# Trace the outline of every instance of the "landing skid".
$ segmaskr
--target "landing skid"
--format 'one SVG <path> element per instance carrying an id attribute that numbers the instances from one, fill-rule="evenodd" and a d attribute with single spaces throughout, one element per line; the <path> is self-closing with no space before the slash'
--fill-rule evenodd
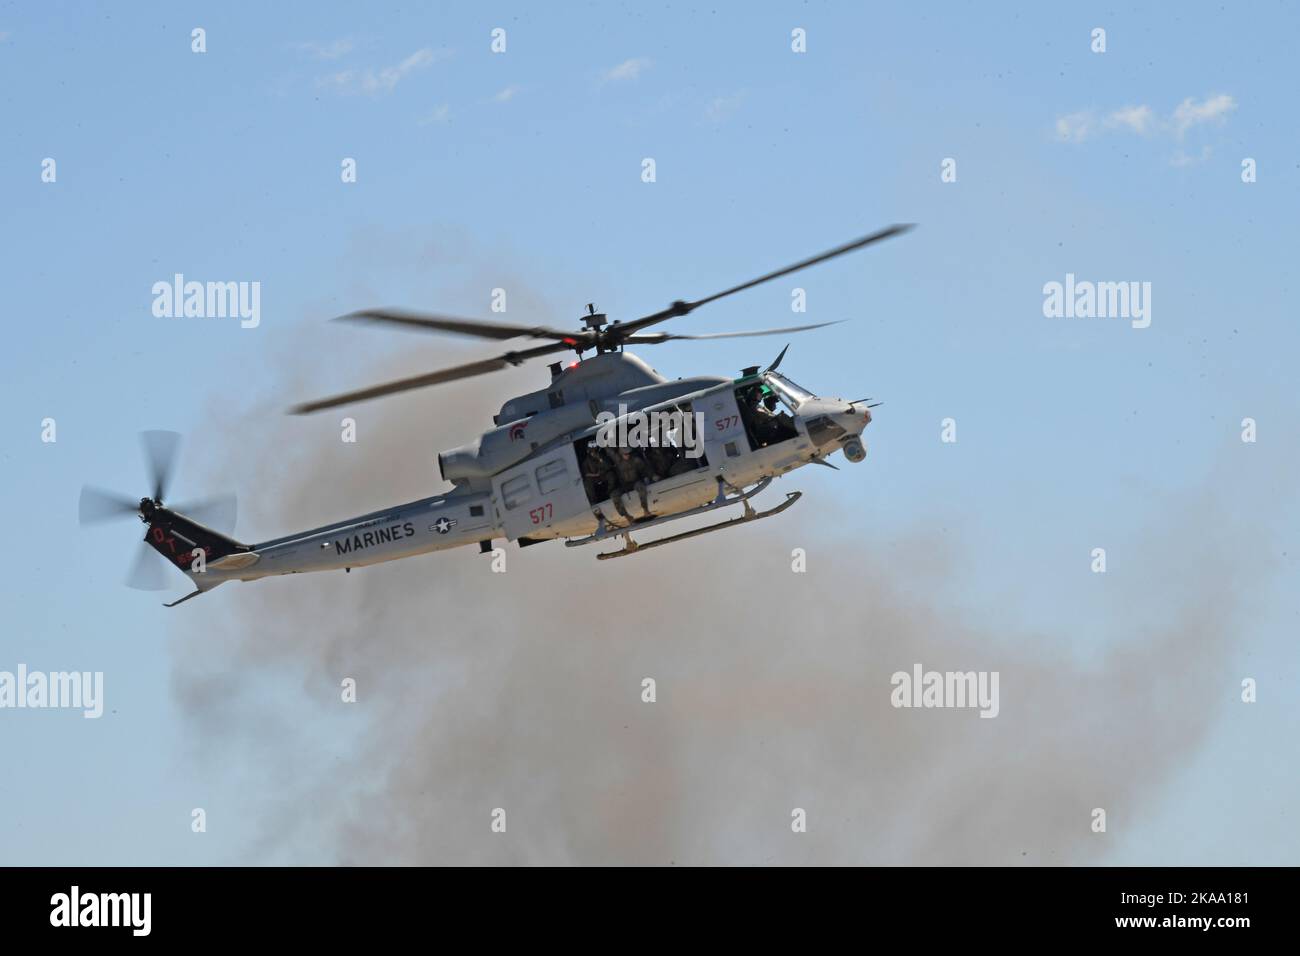
<path id="1" fill-rule="evenodd" d="M 566 542 L 566 546 L 574 547 L 622 536 L 626 544 L 621 550 L 596 555 L 598 560 L 621 557 L 675 542 L 721 530 L 728 527 L 774 516 L 786 510 L 800 498 L 802 493 L 798 491 L 788 493 L 784 502 L 766 511 L 754 511 L 748 500 L 762 491 L 771 483 L 772 478 L 768 477 L 761 480 L 752 490 L 727 497 L 726 486 L 719 478 L 718 497 L 708 504 L 678 514 L 641 522 L 628 527 L 609 528 L 601 517 L 597 532 L 589 536 Z M 651 528 L 658 525 L 725 507 L 734 504 L 743 504 L 744 514 L 740 517 L 642 544 L 632 540 L 631 531 Z"/>

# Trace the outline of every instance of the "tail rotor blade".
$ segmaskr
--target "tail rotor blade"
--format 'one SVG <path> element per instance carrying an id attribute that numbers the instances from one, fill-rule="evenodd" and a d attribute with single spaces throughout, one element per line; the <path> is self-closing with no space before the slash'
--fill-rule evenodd
<path id="1" fill-rule="evenodd" d="M 129 587 L 139 590 L 149 590 L 154 591 L 166 589 L 167 583 L 162 558 L 145 543 L 140 542 L 134 563 L 124 583 Z"/>
<path id="2" fill-rule="evenodd" d="M 234 531 L 237 515 L 237 498 L 233 495 L 223 495 L 168 507 L 173 511 L 191 519 L 215 531 L 228 535 Z"/>
<path id="3" fill-rule="evenodd" d="M 142 432 L 141 439 L 144 450 L 152 491 L 152 496 L 155 501 L 163 501 L 168 486 L 172 478 L 181 437 L 177 432 L 155 430 Z"/>
<path id="4" fill-rule="evenodd" d="M 79 523 L 84 526 L 137 514 L 139 507 L 138 500 L 110 491 L 90 486 L 83 486 L 79 501 Z"/>
<path id="5" fill-rule="evenodd" d="M 234 495 L 222 495 L 193 501 L 178 508 L 158 508 L 170 486 L 176 466 L 181 436 L 171 431 L 146 431 L 139 434 L 151 484 L 151 498 L 137 499 L 89 485 L 82 487 L 79 502 L 79 519 L 82 526 L 125 516 L 147 517 L 151 535 L 164 534 L 178 514 L 219 534 L 228 534 L 233 531 L 237 513 L 237 504 Z M 129 587 L 140 590 L 161 590 L 170 586 L 165 568 L 170 562 L 154 550 L 147 539 L 140 542 L 124 583 Z"/>

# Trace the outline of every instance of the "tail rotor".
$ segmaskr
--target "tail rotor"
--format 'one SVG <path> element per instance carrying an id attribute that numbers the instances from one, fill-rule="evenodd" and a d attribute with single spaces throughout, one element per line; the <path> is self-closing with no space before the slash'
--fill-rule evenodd
<path id="1" fill-rule="evenodd" d="M 128 587 L 143 590 L 161 590 L 167 587 L 166 575 L 154 552 L 160 553 L 185 571 L 188 547 L 198 546 L 206 552 L 229 551 L 241 546 L 222 537 L 233 531 L 237 515 L 237 503 L 234 495 L 223 495 L 191 502 L 174 508 L 165 505 L 165 498 L 174 476 L 182 436 L 174 431 L 144 431 L 140 435 L 151 494 L 138 499 L 114 491 L 87 485 L 81 489 L 78 512 L 80 525 L 90 526 L 132 516 L 149 526 L 125 581 Z"/>

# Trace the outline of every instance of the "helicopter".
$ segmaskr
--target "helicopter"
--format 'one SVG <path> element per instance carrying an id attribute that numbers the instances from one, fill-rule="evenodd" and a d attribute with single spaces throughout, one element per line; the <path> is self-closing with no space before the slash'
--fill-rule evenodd
<path id="1" fill-rule="evenodd" d="M 236 510 L 232 496 L 172 508 L 164 502 L 179 447 L 179 435 L 156 431 L 141 434 L 151 479 L 150 494 L 137 499 L 88 486 L 82 488 L 79 517 L 84 525 L 131 514 L 147 525 L 144 540 L 128 585 L 161 589 L 156 552 L 191 579 L 195 590 L 164 606 L 173 607 L 226 582 L 313 571 L 344 570 L 469 545 L 491 554 L 502 539 L 524 547 L 561 539 L 568 548 L 622 541 L 621 549 L 595 554 L 600 561 L 617 558 L 778 515 L 801 498 L 798 490 L 764 511 L 750 504 L 775 478 L 810 463 L 836 468 L 827 458 L 838 450 L 852 464 L 867 457 L 862 435 L 878 402 L 817 396 L 779 371 L 788 344 L 766 368 L 746 367 L 739 377 L 699 376 L 669 380 L 625 347 L 669 342 L 789 334 L 825 327 L 828 322 L 786 328 L 699 334 L 646 331 L 647 327 L 688 315 L 701 306 L 901 234 L 911 225 L 896 224 L 696 301 L 677 300 L 666 308 L 628 322 L 612 321 L 589 304 L 582 328 L 573 331 L 483 321 L 398 309 L 367 309 L 340 317 L 347 321 L 496 340 L 531 339 L 543 344 L 298 405 L 289 411 L 305 414 L 488 373 L 545 356 L 574 352 L 575 360 L 552 362 L 547 387 L 508 399 L 493 418 L 494 427 L 470 443 L 437 454 L 439 472 L 451 491 L 253 545 L 230 538 Z M 664 524 L 740 506 L 737 517 L 645 542 L 632 537 Z"/>

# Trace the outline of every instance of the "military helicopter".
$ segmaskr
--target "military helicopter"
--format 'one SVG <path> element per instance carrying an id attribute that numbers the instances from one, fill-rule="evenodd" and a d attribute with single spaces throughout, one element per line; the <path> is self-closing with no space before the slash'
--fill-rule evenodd
<path id="1" fill-rule="evenodd" d="M 342 570 L 473 544 L 486 554 L 502 539 L 524 547 L 562 538 L 568 548 L 622 539 L 622 547 L 596 558 L 617 558 L 780 514 L 800 499 L 797 490 L 768 510 L 756 511 L 749 502 L 776 477 L 810 463 L 836 468 L 826 458 L 837 450 L 855 464 L 867 456 L 861 433 L 872 418 L 869 401 L 819 397 L 778 371 L 788 345 L 767 368 L 747 367 L 738 378 L 703 376 L 667 380 L 626 346 L 795 333 L 832 324 L 694 335 L 645 330 L 712 302 L 898 235 L 911 226 L 895 225 L 701 299 L 681 301 L 631 322 L 610 321 L 591 304 L 579 330 L 504 324 L 394 309 L 369 309 L 341 317 L 350 321 L 500 340 L 529 339 L 543 343 L 485 359 L 302 404 L 290 411 L 303 414 L 496 371 L 540 357 L 573 351 L 576 360 L 552 363 L 547 387 L 505 401 L 493 420 L 495 427 L 468 444 L 438 454 L 440 476 L 453 486 L 449 492 L 257 544 L 243 544 L 228 536 L 234 522 L 234 499 L 223 498 L 186 508 L 163 504 L 180 438 L 171 432 L 143 434 L 152 492 L 138 500 L 89 487 L 83 488 L 79 510 L 83 524 L 133 514 L 147 526 L 141 557 L 128 583 L 138 587 L 160 586 L 151 573 L 160 570 L 151 548 L 191 578 L 196 590 L 165 606 L 172 607 L 227 582 L 309 571 Z M 682 519 L 735 507 L 743 511 L 733 518 L 642 543 L 631 536 Z"/>

